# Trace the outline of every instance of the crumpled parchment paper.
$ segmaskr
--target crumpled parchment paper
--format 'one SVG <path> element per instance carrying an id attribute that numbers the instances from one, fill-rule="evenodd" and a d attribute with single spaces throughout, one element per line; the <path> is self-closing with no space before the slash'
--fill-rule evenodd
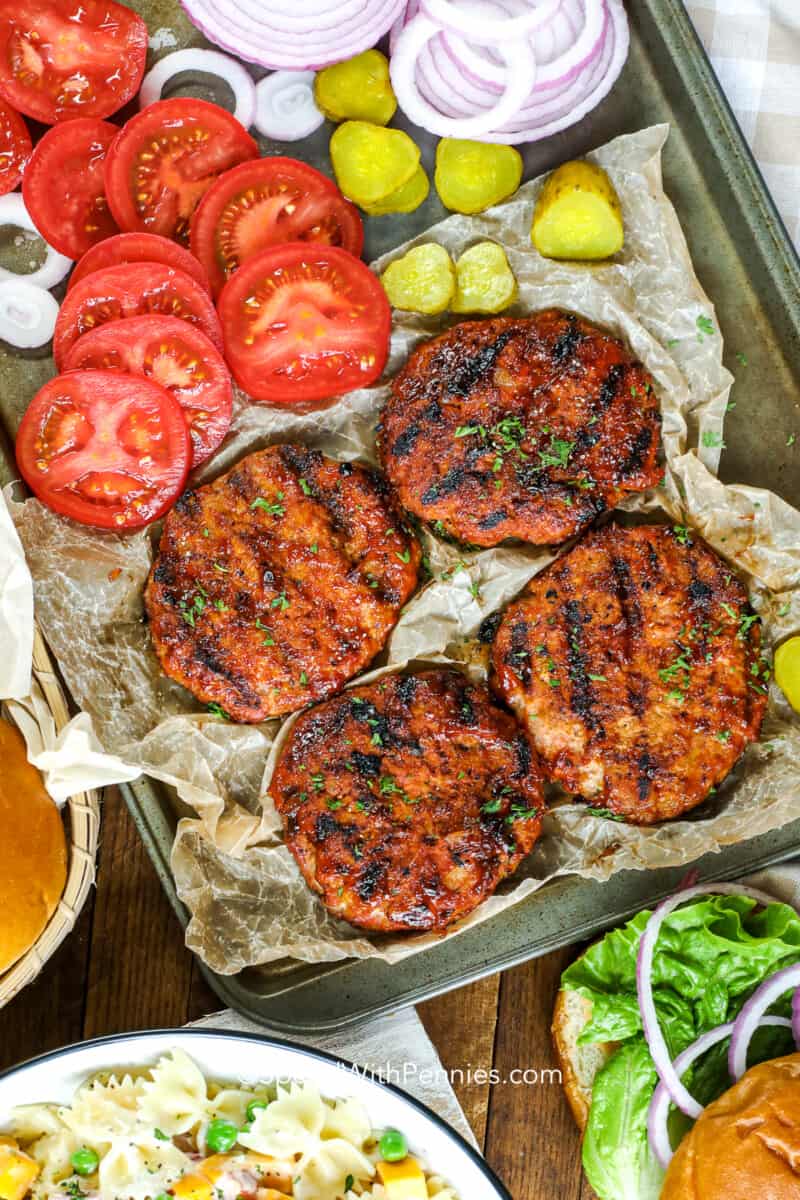
<path id="1" fill-rule="evenodd" d="M 70 687 L 91 718 L 104 748 L 175 788 L 196 815 L 180 821 L 172 859 L 178 890 L 192 914 L 186 941 L 215 970 L 225 974 L 287 956 L 313 961 L 377 955 L 392 961 L 419 951 L 439 938 L 368 936 L 329 916 L 306 885 L 280 837 L 280 822 L 266 793 L 280 723 L 237 727 L 199 710 L 190 694 L 160 675 L 143 618 L 142 590 L 153 552 L 151 534 L 107 535 L 66 523 L 32 499 L 12 509 L 35 581 L 37 613 Z M 530 223 L 540 180 L 524 185 L 513 200 L 477 217 L 451 216 L 416 241 L 435 239 L 455 254 L 485 237 L 503 242 L 521 289 L 515 311 L 528 312 L 554 305 L 566 307 L 622 336 L 651 372 L 661 404 L 666 475 L 663 486 L 624 505 L 631 512 L 666 510 L 671 518 L 695 526 L 747 578 L 754 604 L 764 617 L 767 645 L 800 627 L 800 514 L 771 494 L 747 487 L 726 487 L 715 479 L 731 377 L 721 364 L 722 347 L 713 308 L 694 275 L 683 233 L 661 185 L 660 155 L 669 127 L 658 126 L 618 138 L 591 156 L 608 170 L 621 197 L 626 229 L 626 247 L 615 262 L 597 265 L 558 263 L 540 258 L 530 245 Z M 601 879 L 621 869 L 674 865 L 778 826 L 799 814 L 800 724 L 774 686 L 763 736 L 715 797 L 689 819 L 642 829 L 589 815 L 581 805 L 561 804 L 547 816 L 542 839 L 521 869 L 460 928 L 482 921 L 526 896 L 552 876 L 570 871 Z M 483 617 L 506 604 L 554 555 L 528 546 L 465 553 L 426 534 L 423 538 L 433 578 L 405 608 L 378 668 L 415 661 L 458 661 L 479 678 L 486 674 L 475 636 Z M 374 460 L 374 425 L 386 394 L 385 386 L 352 393 L 322 413 L 301 415 L 238 401 L 231 436 L 202 477 L 218 474 L 247 452 L 279 440 L 300 439 L 338 458 Z M 398 369 L 414 344 L 446 327 L 454 318 L 396 314 L 388 376 Z"/>

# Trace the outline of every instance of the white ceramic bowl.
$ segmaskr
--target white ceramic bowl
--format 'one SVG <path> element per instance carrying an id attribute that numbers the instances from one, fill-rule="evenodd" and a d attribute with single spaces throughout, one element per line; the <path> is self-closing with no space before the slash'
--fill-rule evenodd
<path id="1" fill-rule="evenodd" d="M 412 1152 L 418 1153 L 430 1172 L 441 1174 L 458 1191 L 461 1200 L 511 1200 L 510 1195 L 479 1155 L 438 1116 L 397 1088 L 360 1073 L 348 1063 L 321 1052 L 271 1038 L 203 1029 L 183 1029 L 108 1036 L 45 1054 L 0 1075 L 0 1129 L 7 1127 L 10 1111 L 16 1105 L 40 1102 L 68 1103 L 76 1090 L 88 1077 L 100 1071 L 151 1066 L 170 1049 L 180 1048 L 195 1060 L 207 1078 L 220 1082 L 254 1082 L 279 1078 L 315 1081 L 322 1095 L 333 1099 L 352 1095 L 365 1105 L 374 1128 L 398 1128 L 406 1135 Z"/>

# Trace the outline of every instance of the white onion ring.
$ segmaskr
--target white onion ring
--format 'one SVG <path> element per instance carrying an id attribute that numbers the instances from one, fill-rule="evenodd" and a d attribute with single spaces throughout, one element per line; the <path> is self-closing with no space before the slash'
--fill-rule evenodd
<path id="1" fill-rule="evenodd" d="M 417 14 L 397 38 L 390 66 L 392 83 L 400 105 L 407 118 L 436 135 L 463 138 L 479 138 L 497 128 L 512 118 L 522 105 L 535 83 L 536 64 L 530 45 L 525 41 L 504 43 L 499 49 L 507 64 L 506 87 L 496 103 L 483 112 L 462 120 L 457 120 L 442 114 L 421 93 L 416 83 L 415 75 L 418 56 L 423 48 L 439 31 L 439 27 L 423 14 Z"/>
<path id="2" fill-rule="evenodd" d="M 160 99 L 166 83 L 177 74 L 189 71 L 218 77 L 228 84 L 235 98 L 234 117 L 247 129 L 253 124 L 256 106 L 254 81 L 240 62 L 218 51 L 196 48 L 188 48 L 175 51 L 161 58 L 144 77 L 139 95 L 140 109 Z"/>
<path id="3" fill-rule="evenodd" d="M 746 1060 L 749 1043 L 765 1012 L 778 998 L 791 989 L 800 988 L 800 962 L 780 970 L 763 982 L 750 997 L 742 1008 L 734 1023 L 728 1062 L 730 1074 L 735 1081 L 739 1080 L 746 1070 Z"/>
<path id="4" fill-rule="evenodd" d="M 686 1115 L 696 1119 L 702 1111 L 702 1107 L 684 1086 L 673 1064 L 659 1023 L 652 990 L 652 970 L 654 951 L 663 920 L 676 908 L 687 901 L 698 897 L 718 894 L 744 896 L 754 899 L 763 904 L 776 903 L 775 898 L 762 891 L 733 883 L 708 883 L 683 889 L 660 903 L 651 916 L 641 936 L 637 960 L 636 975 L 637 991 L 645 1038 L 656 1069 L 672 1100 Z"/>
<path id="5" fill-rule="evenodd" d="M 469 12 L 450 0 L 422 0 L 423 11 L 443 28 L 483 43 L 502 43 L 526 39 L 552 17 L 558 9 L 563 0 L 538 0 L 530 5 L 525 13 L 513 18 L 492 18 Z"/>
<path id="6" fill-rule="evenodd" d="M 666 1169 L 674 1154 L 669 1137 L 667 1122 L 672 1098 L 662 1081 L 658 1083 L 649 1107 L 647 1119 L 648 1140 L 652 1151 L 661 1166 Z M 674 1059 L 673 1067 L 680 1077 L 703 1053 L 733 1033 L 735 1023 L 729 1022 L 704 1033 Z M 763 1016 L 758 1023 L 759 1027 L 774 1026 L 791 1028 L 792 1022 L 786 1018 L 771 1016 Z"/>
<path id="7" fill-rule="evenodd" d="M 51 340 L 60 306 L 50 292 L 41 287 L 31 284 L 22 275 L 0 281 L 0 338 L 14 347 L 21 349 L 31 349 L 41 347 Z"/>
<path id="8" fill-rule="evenodd" d="M 263 78 L 256 86 L 256 111 L 254 124 L 259 133 L 274 140 L 288 142 L 299 140 L 308 136 L 321 126 L 326 119 L 315 103 L 313 87 L 316 72 L 279 70 Z"/>
<path id="9" fill-rule="evenodd" d="M 0 280 L 23 280 L 28 284 L 44 289 L 52 288 L 64 279 L 73 265 L 73 260 L 59 253 L 45 241 L 47 251 L 45 261 L 35 271 L 28 273 L 16 272 L 0 267 Z M 15 192 L 0 196 L 0 227 L 9 226 L 19 227 L 41 237 L 26 208 L 21 193 Z"/>

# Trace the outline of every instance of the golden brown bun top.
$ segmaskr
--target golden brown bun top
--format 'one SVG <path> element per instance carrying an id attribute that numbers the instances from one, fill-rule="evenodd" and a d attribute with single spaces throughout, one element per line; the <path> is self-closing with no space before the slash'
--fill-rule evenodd
<path id="1" fill-rule="evenodd" d="M 668 1171 L 660 1200 L 797 1200 L 800 1195 L 800 1054 L 796 1053 L 752 1067 L 740 1081 L 707 1108 L 681 1143 Z"/>
<path id="2" fill-rule="evenodd" d="M 38 938 L 59 902 L 65 886 L 67 854 L 64 830 L 60 814 L 44 787 L 39 772 L 27 761 L 25 743 L 15 727 L 0 718 L 0 914 L 0 974 L 23 955 Z"/>

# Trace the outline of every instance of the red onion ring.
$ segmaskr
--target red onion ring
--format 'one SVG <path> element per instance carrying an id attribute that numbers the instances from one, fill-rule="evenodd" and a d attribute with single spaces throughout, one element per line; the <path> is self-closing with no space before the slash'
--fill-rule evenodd
<path id="1" fill-rule="evenodd" d="M 746 896 L 765 904 L 776 903 L 775 898 L 759 890 L 731 883 L 712 883 L 699 885 L 681 890 L 661 903 L 652 914 L 641 936 L 636 969 L 637 990 L 645 1038 L 658 1074 L 673 1102 L 687 1115 L 696 1119 L 702 1111 L 702 1107 L 684 1086 L 672 1061 L 659 1023 L 652 990 L 652 971 L 654 951 L 663 921 L 673 910 L 687 901 L 697 897 L 717 894 Z M 798 965 L 798 979 L 800 979 L 800 965 Z"/>
<path id="2" fill-rule="evenodd" d="M 438 26 L 421 13 L 413 18 L 397 38 L 390 65 L 392 83 L 401 107 L 408 118 L 429 131 L 440 135 L 464 138 L 480 138 L 513 117 L 519 111 L 535 80 L 535 60 L 529 44 L 525 42 L 502 44 L 501 51 L 508 65 L 506 88 L 496 103 L 482 113 L 460 120 L 442 114 L 420 92 L 415 78 L 417 59 L 422 49 L 439 31 Z"/>
<path id="3" fill-rule="evenodd" d="M 667 1123 L 671 1101 L 670 1093 L 662 1081 L 658 1083 L 649 1107 L 647 1119 L 648 1140 L 652 1151 L 661 1166 L 666 1169 L 674 1154 L 670 1140 Z M 710 1048 L 732 1034 L 734 1029 L 734 1022 L 729 1022 L 704 1033 L 675 1058 L 673 1065 L 676 1074 L 681 1075 L 700 1057 Z M 758 1023 L 759 1027 L 768 1026 L 791 1027 L 793 1023 L 786 1018 L 772 1016 L 761 1017 Z"/>
<path id="4" fill-rule="evenodd" d="M 561 5 L 561 0 L 538 0 L 529 6 L 529 11 L 519 16 L 508 19 L 488 18 L 469 12 L 450 0 L 422 0 L 423 10 L 430 18 L 444 28 L 480 42 L 501 44 L 527 38 L 551 18 Z"/>
<path id="5" fill-rule="evenodd" d="M 746 1070 L 747 1049 L 755 1031 L 768 1008 L 790 989 L 795 989 L 792 1008 L 794 1017 L 797 990 L 800 986 L 800 963 L 782 969 L 763 982 L 747 1001 L 734 1022 L 728 1061 L 730 1074 L 734 1080 L 739 1080 Z M 791 1021 L 796 1044 L 800 1048 L 799 1031 Z"/>

